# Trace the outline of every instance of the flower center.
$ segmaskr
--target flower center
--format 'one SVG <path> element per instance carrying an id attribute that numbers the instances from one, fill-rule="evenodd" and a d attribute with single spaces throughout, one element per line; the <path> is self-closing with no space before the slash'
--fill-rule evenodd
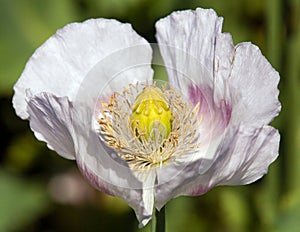
<path id="1" fill-rule="evenodd" d="M 199 148 L 199 132 L 200 120 L 198 117 L 199 103 L 194 108 L 192 104 L 184 101 L 182 96 L 179 92 L 167 85 L 163 85 L 161 89 L 156 86 L 156 84 L 151 85 L 145 84 L 136 84 L 124 89 L 122 93 L 114 92 L 108 101 L 101 101 L 101 106 L 97 120 L 99 127 L 98 131 L 100 139 L 109 147 L 114 149 L 120 157 L 126 161 L 133 170 L 142 170 L 151 168 L 160 167 L 168 161 L 176 159 L 176 157 L 193 153 Z"/>
<path id="2" fill-rule="evenodd" d="M 172 113 L 168 105 L 168 100 L 163 94 L 160 89 L 154 86 L 149 86 L 142 91 L 136 98 L 133 108 L 132 113 L 130 117 L 132 129 L 137 136 L 144 135 L 148 142 L 150 136 L 152 140 L 157 140 L 161 142 L 168 137 L 171 131 L 172 123 Z"/>

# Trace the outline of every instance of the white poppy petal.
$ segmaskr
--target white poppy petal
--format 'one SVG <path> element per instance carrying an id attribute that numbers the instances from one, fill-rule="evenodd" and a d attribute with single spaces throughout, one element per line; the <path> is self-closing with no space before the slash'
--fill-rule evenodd
<path id="1" fill-rule="evenodd" d="M 41 93 L 33 97 L 32 97 L 28 103 L 28 111 L 30 122 L 30 127 L 34 132 L 36 137 L 40 140 L 46 142 L 48 147 L 56 152 L 63 157 L 69 159 L 74 159 L 75 154 L 73 140 L 72 136 L 73 132 L 72 131 L 73 123 L 71 118 L 70 111 L 73 105 L 68 101 L 67 97 L 60 98 L 47 93 Z"/>
<path id="2" fill-rule="evenodd" d="M 279 154 L 279 149 L 280 135 L 277 130 L 270 126 L 264 126 L 260 128 L 256 128 L 245 126 L 240 126 L 236 132 L 234 132 L 234 142 L 231 138 L 229 140 L 230 134 L 226 137 L 220 152 L 221 157 L 225 152 L 230 158 L 225 162 L 219 161 L 224 168 L 220 169 L 225 171 L 214 177 L 216 184 L 218 185 L 242 185 L 251 183 L 257 180 L 267 173 L 269 165 L 276 160 Z"/>
<path id="3" fill-rule="evenodd" d="M 178 76 L 180 72 L 187 76 L 187 77 L 197 81 L 206 82 L 205 77 L 201 76 L 205 71 L 205 70 L 197 74 L 198 69 L 205 68 L 211 75 L 214 68 L 215 43 L 217 34 L 221 33 L 222 22 L 222 18 L 218 18 L 215 12 L 210 9 L 208 10 L 199 8 L 195 11 L 190 10 L 174 12 L 165 18 L 159 20 L 156 24 L 157 33 L 156 35 L 163 58 L 167 68 L 170 67 L 175 68 L 175 70 L 168 70 L 168 75 L 171 82 L 181 81 Z M 193 62 L 193 67 L 189 64 L 191 59 L 197 60 Z M 198 66 L 203 66 L 197 68 L 196 63 L 198 61 Z"/>
<path id="4" fill-rule="evenodd" d="M 241 122 L 259 126 L 267 124 L 277 115 L 280 110 L 280 104 L 278 100 L 278 91 L 277 87 L 279 79 L 279 75 L 268 62 L 257 47 L 249 43 L 241 43 L 234 48 L 230 34 L 221 33 L 222 22 L 222 18 L 218 17 L 213 10 L 198 9 L 195 11 L 184 11 L 172 13 L 171 15 L 157 22 L 157 37 L 162 55 L 167 68 L 169 79 L 172 84 L 181 88 L 183 93 L 188 93 L 193 102 L 201 101 L 203 97 L 209 102 L 212 96 L 206 93 L 208 89 L 213 95 L 213 102 L 218 107 L 224 103 L 229 110 L 227 115 L 230 120 L 233 114 L 232 123 L 237 125 Z M 188 79 L 192 79 L 193 86 Z"/>
<path id="5" fill-rule="evenodd" d="M 226 185 L 242 185 L 252 183 L 267 173 L 269 165 L 277 158 L 279 150 L 279 144 L 280 136 L 277 130 L 269 126 L 264 126 L 260 128 L 257 128 L 245 126 L 239 126 L 230 128 L 220 148 L 219 154 L 214 164 L 206 174 L 194 180 L 193 183 L 188 184 L 186 187 L 190 192 L 186 191 L 187 195 L 200 195 L 204 193 L 203 190 L 210 189 L 215 186 Z"/>
<path id="6" fill-rule="evenodd" d="M 146 224 L 151 218 L 152 214 L 153 213 L 146 208 L 147 203 L 143 194 L 143 184 L 135 175 L 128 166 L 126 162 L 117 155 L 115 150 L 109 148 L 100 140 L 99 135 L 92 126 L 94 114 L 94 109 L 83 104 L 76 102 L 73 113 L 73 119 L 77 122 L 74 126 L 74 133 L 76 134 L 75 141 L 76 160 L 79 168 L 90 183 L 100 190 L 112 195 L 117 196 L 125 200 L 128 204 L 128 205 L 134 209 L 138 219 L 141 224 Z"/>
<path id="7" fill-rule="evenodd" d="M 230 93 L 228 87 L 229 78 L 232 70 L 232 65 L 234 58 L 234 47 L 231 35 L 228 33 L 218 33 L 216 36 L 215 48 L 214 63 L 214 88 L 217 88 L 214 92 L 215 96 L 215 102 L 217 102 L 217 99 L 226 99 L 227 103 L 231 103 L 231 98 Z"/>
<path id="8" fill-rule="evenodd" d="M 239 127 L 231 128 L 227 133 L 223 142 L 220 146 L 218 155 L 213 164 L 205 173 L 201 173 L 202 168 L 209 161 L 202 159 L 187 165 L 183 168 L 181 167 L 178 177 L 170 179 L 169 183 L 165 177 L 164 182 L 157 188 L 156 197 L 157 206 L 161 207 L 169 200 L 174 197 L 182 195 L 202 195 L 214 187 L 220 185 L 240 185 L 252 183 L 266 174 L 269 166 L 278 156 L 279 142 L 280 137 L 278 131 L 272 127 L 266 126 L 259 128 L 240 126 Z M 171 175 L 176 175 L 176 165 L 171 168 Z"/>
<path id="9" fill-rule="evenodd" d="M 214 79 L 217 75 L 227 76 L 230 71 L 230 65 L 232 60 L 234 48 L 230 34 L 221 33 L 223 18 L 217 16 L 215 12 L 211 9 L 203 9 L 199 8 L 194 11 L 190 10 L 175 12 L 165 18 L 159 20 L 156 24 L 157 33 L 156 35 L 161 53 L 168 72 L 169 81 L 174 85 L 180 87 L 184 92 L 188 93 L 188 86 L 191 84 L 186 82 L 188 78 L 195 84 L 203 86 L 205 88 L 209 87 L 213 88 L 217 87 L 214 91 L 223 85 L 215 86 Z"/>
<path id="10" fill-rule="evenodd" d="M 93 108 L 98 107 L 98 111 L 100 101 L 106 101 L 115 92 L 122 93 L 123 89 L 128 89 L 130 85 L 134 85 L 139 82 L 139 83 L 144 82 L 152 83 L 153 69 L 152 71 L 151 64 L 152 52 L 149 44 L 133 46 L 114 52 L 100 61 L 90 70 L 82 81 L 74 101 L 83 103 L 87 106 Z"/>
<path id="11" fill-rule="evenodd" d="M 276 116 L 277 116 L 281 108 L 280 102 L 278 100 L 279 91 L 277 87 L 279 80 L 279 74 L 270 64 L 267 60 L 261 53 L 258 47 L 250 43 L 242 43 L 237 45 L 235 51 L 231 75 L 229 81 L 232 103 L 232 120 L 234 124 L 244 123 L 248 123 L 255 126 L 260 126 L 269 123 Z"/>
<path id="12" fill-rule="evenodd" d="M 157 209 L 161 209 L 167 202 L 173 198 L 181 195 L 185 195 L 186 189 L 185 185 L 190 182 L 194 179 L 204 174 L 207 169 L 212 166 L 212 161 L 207 159 L 199 159 L 190 163 L 171 164 L 164 167 L 157 172 L 157 181 L 158 181 L 155 193 L 155 205 Z"/>
<path id="13" fill-rule="evenodd" d="M 174 12 L 169 16 L 158 21 L 156 25 L 157 31 L 157 38 L 159 43 L 159 47 L 165 63 L 168 73 L 169 80 L 173 86 L 175 86 L 195 105 L 200 102 L 200 110 L 199 114 L 202 118 L 202 125 L 205 137 L 211 137 L 220 136 L 230 121 L 231 113 L 231 104 L 226 83 L 231 70 L 234 48 L 230 34 L 221 33 L 223 19 L 217 16 L 213 10 L 209 9 L 198 9 L 194 11 L 189 10 L 187 11 Z M 210 130 L 213 134 L 206 134 Z"/>
<path id="14" fill-rule="evenodd" d="M 15 93 L 13 100 L 13 104 L 18 115 L 23 119 L 28 119 L 26 95 L 25 93 L 29 88 L 33 96 L 34 95 L 41 92 L 48 92 L 60 97 L 67 96 L 71 103 L 76 95 L 82 81 L 88 73 L 100 60 L 113 53 L 122 49 L 137 45 L 145 45 L 144 56 L 149 58 L 149 63 L 151 59 L 151 49 L 146 40 L 139 36 L 132 28 L 130 24 L 124 24 L 115 20 L 105 19 L 91 19 L 81 23 L 72 23 L 57 31 L 56 34 L 49 38 L 41 47 L 37 49 L 28 62 L 20 78 L 14 87 Z"/>

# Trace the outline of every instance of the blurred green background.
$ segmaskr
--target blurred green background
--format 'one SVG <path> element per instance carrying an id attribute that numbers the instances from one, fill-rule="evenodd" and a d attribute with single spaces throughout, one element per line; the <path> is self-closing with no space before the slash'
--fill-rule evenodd
<path id="1" fill-rule="evenodd" d="M 45 144 L 36 140 L 29 128 L 28 123 L 16 117 L 11 105 L 12 87 L 21 73 L 27 60 L 34 51 L 38 47 L 59 28 L 70 22 L 83 20 L 93 17 L 115 18 L 123 22 L 130 22 L 137 32 L 151 42 L 155 42 L 154 22 L 175 10 L 192 9 L 197 7 L 214 8 L 225 19 L 223 31 L 231 32 L 235 44 L 242 41 L 250 41 L 259 46 L 263 53 L 281 74 L 280 91 L 280 99 L 282 103 L 282 112 L 272 124 L 281 131 L 281 140 L 280 157 L 270 168 L 268 175 L 254 184 L 236 187 L 218 187 L 202 197 L 182 197 L 172 200 L 167 207 L 167 232 L 196 232 L 200 231 L 225 232 L 263 231 L 265 232 L 299 232 L 300 221 L 300 92 L 300 0 L 233 0 L 229 1 L 219 0 L 96 0 L 0 0 L 0 152 L 0 232 L 71 231 L 138 231 L 138 224 L 133 212 L 122 200 L 108 196 L 91 188 L 81 177 L 74 162 L 65 160 L 46 148 Z M 148 226 L 141 231 L 150 231 Z"/>

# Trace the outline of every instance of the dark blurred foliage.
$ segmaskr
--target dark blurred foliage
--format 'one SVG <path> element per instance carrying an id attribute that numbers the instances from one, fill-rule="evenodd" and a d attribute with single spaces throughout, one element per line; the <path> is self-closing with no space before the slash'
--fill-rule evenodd
<path id="1" fill-rule="evenodd" d="M 229 1 L 219 0 L 82 0 L 0 0 L 0 152 L 0 232 L 13 231 L 17 232 L 40 231 L 50 232 L 55 231 L 138 231 L 138 224 L 133 211 L 121 200 L 106 195 L 91 188 L 83 179 L 77 170 L 75 162 L 63 159 L 48 149 L 44 143 L 37 141 L 29 128 L 29 124 L 16 116 L 11 104 L 13 92 L 12 87 L 21 73 L 27 60 L 34 51 L 38 47 L 59 28 L 69 23 L 95 17 L 115 18 L 123 22 L 130 22 L 136 31 L 150 42 L 155 42 L 155 34 L 154 25 L 157 20 L 176 10 L 193 9 L 197 7 L 214 8 L 225 19 L 223 31 L 231 33 L 235 44 L 242 41 L 250 41 L 260 47 L 263 53 L 281 74 L 280 97 L 283 107 L 282 113 L 272 124 L 280 130 L 282 138 L 281 142 L 280 157 L 270 168 L 268 175 L 254 184 L 236 187 L 218 187 L 204 196 L 191 198 L 181 197 L 170 202 L 167 207 L 167 231 L 174 232 L 218 231 L 227 232 L 267 231 L 289 232 L 298 231 L 300 227 L 300 111 L 299 107 L 300 41 L 300 0 L 233 0 Z M 148 226 L 141 231 L 150 231 Z"/>

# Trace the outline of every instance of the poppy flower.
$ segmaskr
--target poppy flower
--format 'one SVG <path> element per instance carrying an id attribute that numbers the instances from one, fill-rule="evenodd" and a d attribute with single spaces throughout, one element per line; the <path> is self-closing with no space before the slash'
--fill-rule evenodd
<path id="1" fill-rule="evenodd" d="M 67 159 L 75 160 L 84 177 L 96 188 L 111 195 L 121 197 L 134 209 L 141 226 L 145 226 L 150 219 L 154 208 L 161 209 L 170 199 L 182 195 L 192 196 L 204 194 L 214 187 L 222 185 L 242 185 L 252 183 L 266 174 L 268 167 L 277 158 L 280 138 L 277 130 L 268 125 L 280 111 L 280 104 L 278 100 L 278 89 L 279 75 L 262 54 L 257 46 L 250 43 L 241 43 L 234 46 L 230 34 L 222 32 L 222 19 L 211 9 L 199 9 L 174 12 L 156 23 L 158 45 L 168 76 L 168 84 L 161 84 L 153 79 L 153 71 L 151 67 L 152 51 L 150 44 L 133 30 L 130 24 L 122 23 L 112 19 L 92 19 L 79 23 L 72 23 L 59 30 L 37 49 L 27 63 L 25 69 L 14 87 L 13 105 L 18 116 L 29 121 L 36 138 L 47 143 L 48 147 Z"/>

